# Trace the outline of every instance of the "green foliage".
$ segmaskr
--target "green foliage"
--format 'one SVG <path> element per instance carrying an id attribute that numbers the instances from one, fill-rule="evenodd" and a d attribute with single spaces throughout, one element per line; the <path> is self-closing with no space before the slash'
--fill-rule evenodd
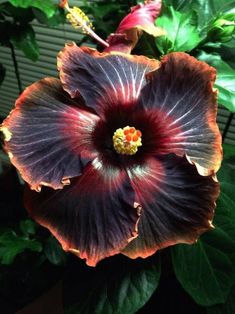
<path id="1" fill-rule="evenodd" d="M 64 265 L 66 261 L 66 254 L 59 243 L 55 238 L 51 236 L 47 240 L 44 247 L 44 253 L 47 258 L 52 264 L 57 265 Z"/>
<path id="2" fill-rule="evenodd" d="M 2 12 L 2 14 L 8 17 L 12 17 L 15 22 L 18 22 L 22 24 L 26 24 L 30 22 L 34 19 L 34 16 L 32 11 L 30 7 L 26 9 L 13 6 L 10 2 L 5 2 L 1 4 L 0 5 L 0 12 Z"/>
<path id="3" fill-rule="evenodd" d="M 195 301 L 197 303 L 204 306 L 208 306 L 224 302 L 226 299 L 235 280 L 234 258 L 232 254 L 235 250 L 235 243 L 230 238 L 227 232 L 227 230 L 217 226 L 217 228 L 209 233 L 205 234 L 197 243 L 191 246 L 187 245 L 178 245 L 172 248 L 172 257 L 175 273 L 177 278 L 186 292 L 188 292 Z M 235 221 L 233 226 L 235 229 Z"/>
<path id="4" fill-rule="evenodd" d="M 33 61 L 37 61 L 39 56 L 39 48 L 35 38 L 35 34 L 33 29 L 31 25 L 27 25 L 27 26 L 16 27 L 14 33 L 12 33 L 10 37 L 10 41 L 14 46 L 14 47 L 19 49 L 22 50 L 26 57 L 32 60 Z"/>
<path id="5" fill-rule="evenodd" d="M 215 86 L 219 91 L 219 103 L 231 111 L 235 111 L 234 77 L 235 65 L 235 41 L 234 37 L 235 31 L 235 1 L 213 0 L 206 1 L 204 0 L 165 0 L 163 3 L 163 9 L 161 15 L 156 21 L 156 25 L 161 27 L 166 31 L 166 35 L 159 37 L 155 39 L 155 50 L 152 44 L 152 56 L 158 58 L 165 54 L 175 51 L 182 51 L 187 52 L 196 57 L 210 64 L 216 68 L 217 72 L 217 78 Z M 144 51 L 149 51 L 150 45 L 141 43 L 141 49 Z"/>
<path id="6" fill-rule="evenodd" d="M 223 14 L 222 14 L 214 20 L 209 28 L 208 33 L 208 37 L 213 41 L 222 42 L 226 42 L 232 39 L 232 37 L 235 32 L 235 9 L 232 10 L 227 13 Z"/>
<path id="7" fill-rule="evenodd" d="M 55 12 L 51 17 L 49 17 L 42 11 L 38 9 L 34 8 L 32 10 L 36 19 L 37 19 L 39 23 L 44 24 L 50 27 L 54 27 L 59 25 L 60 24 L 64 24 L 66 20 L 66 18 L 64 10 L 62 8 L 58 8 Z"/>
<path id="8" fill-rule="evenodd" d="M 147 302 L 159 284 L 161 270 L 159 258 L 154 257 L 140 261 L 132 261 L 120 256 L 117 265 L 118 268 L 113 267 L 114 265 L 110 264 L 105 267 L 98 267 L 92 271 L 92 275 L 89 277 L 89 270 L 85 269 L 82 271 L 88 273 L 84 276 L 86 279 L 84 283 L 81 279 L 77 284 L 76 289 L 78 292 L 76 300 L 76 304 L 67 308 L 66 314 L 88 314 L 92 313 L 101 314 L 105 313 L 126 314 L 130 314 L 135 313 L 139 309 Z"/>
<path id="9" fill-rule="evenodd" d="M 42 24 L 53 27 L 65 22 L 65 11 L 62 9 L 52 1 L 30 0 L 10 0 L 0 4 L 0 44 L 4 46 L 11 47 L 21 50 L 27 58 L 33 61 L 37 61 L 40 53 L 33 27 L 30 24 L 35 18 Z M 3 67 L 0 67 L 0 84 L 2 83 L 4 76 L 4 71 Z"/>
<path id="10" fill-rule="evenodd" d="M 232 112 L 235 112 L 235 69 L 231 68 L 226 62 L 221 59 L 220 55 L 216 54 L 208 54 L 202 51 L 198 56 L 198 59 L 206 62 L 216 68 L 217 72 L 217 78 L 215 83 L 215 87 L 218 88 L 219 92 L 218 98 L 218 102 L 223 105 Z"/>
<path id="11" fill-rule="evenodd" d="M 208 308 L 207 311 L 208 314 L 230 314 L 235 313 L 235 284 L 231 290 L 226 302 L 223 304 L 221 304 L 214 306 Z"/>
<path id="12" fill-rule="evenodd" d="M 19 224 L 20 230 L 24 235 L 28 236 L 33 235 L 35 234 L 37 229 L 38 229 L 38 225 L 32 220 L 30 219 L 28 219 L 20 221 L 20 226 Z"/>
<path id="13" fill-rule="evenodd" d="M 172 7 L 170 7 L 165 9 L 162 16 L 157 19 L 156 25 L 162 28 L 166 31 L 166 35 L 160 37 L 156 39 L 156 44 L 160 52 L 164 54 L 174 51 L 189 51 L 193 49 L 198 45 L 201 40 L 199 33 L 197 29 L 197 25 L 195 23 L 195 15 L 193 11 L 190 11 L 186 13 L 182 13 L 176 10 Z"/>
<path id="14" fill-rule="evenodd" d="M 44 1 L 40 0 L 9 0 L 10 3 L 16 7 L 24 8 L 28 8 L 33 7 L 37 8 L 44 12 L 48 18 L 52 17 L 56 10 L 56 5 L 52 2 L 54 1 L 48 0 Z"/>
<path id="15" fill-rule="evenodd" d="M 178 245 L 172 248 L 172 257 L 175 273 L 177 278 L 183 287 L 199 305 L 210 306 L 217 304 L 226 302 L 228 298 L 235 281 L 235 270 L 234 266 L 235 262 L 235 196 L 234 192 L 235 172 L 235 150 L 234 146 L 224 145 L 224 154 L 225 156 L 223 164 L 218 174 L 221 185 L 221 193 L 217 203 L 216 213 L 213 222 L 215 229 L 206 233 L 199 239 L 197 243 L 191 246 L 185 245 Z"/>
<path id="16" fill-rule="evenodd" d="M 41 243 L 37 241 L 26 236 L 18 236 L 14 231 L 10 230 L 5 232 L 0 235 L 0 259 L 1 263 L 7 265 L 13 263 L 14 260 L 17 255 L 25 251 L 26 250 L 30 250 L 36 252 L 40 252 L 42 251 L 42 247 Z"/>
<path id="17" fill-rule="evenodd" d="M 235 148 L 233 145 L 223 144 L 225 158 L 224 159 L 223 166 L 219 172 L 218 177 L 221 183 L 221 188 L 222 190 L 217 209 L 218 212 L 216 216 L 215 224 L 220 223 L 221 226 L 223 223 L 223 228 L 226 229 L 229 236 L 235 243 L 235 230 L 234 226 L 235 222 L 235 197 L 234 193 L 235 171 Z M 228 314 L 235 313 L 235 285 L 233 285 L 227 298 L 225 303 L 220 304 L 216 305 L 207 309 L 208 314 Z M 220 217 L 220 213 L 224 213 L 224 216 Z"/>

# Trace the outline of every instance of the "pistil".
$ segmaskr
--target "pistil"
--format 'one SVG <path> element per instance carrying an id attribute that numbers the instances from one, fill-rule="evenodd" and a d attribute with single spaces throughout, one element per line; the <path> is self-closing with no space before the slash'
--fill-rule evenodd
<path id="1" fill-rule="evenodd" d="M 133 155 L 137 152 L 139 147 L 143 145 L 141 139 L 142 133 L 134 127 L 127 126 L 123 128 L 119 128 L 114 132 L 113 139 L 113 146 L 116 151 L 118 154 L 127 155 Z"/>

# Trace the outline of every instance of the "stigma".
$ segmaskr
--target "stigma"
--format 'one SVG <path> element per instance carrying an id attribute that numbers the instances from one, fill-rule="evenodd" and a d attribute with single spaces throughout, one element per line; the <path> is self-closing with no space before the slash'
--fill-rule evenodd
<path id="1" fill-rule="evenodd" d="M 82 29 L 83 33 L 87 34 L 92 37 L 102 45 L 109 48 L 109 44 L 101 38 L 94 32 L 92 24 L 88 17 L 81 9 L 77 7 L 72 7 L 74 8 L 69 7 L 68 0 L 61 0 L 60 3 L 60 7 L 64 9 L 68 12 L 66 16 L 66 17 L 70 23 L 71 23 L 74 28 L 78 28 L 80 27 Z"/>
<path id="2" fill-rule="evenodd" d="M 119 128 L 114 132 L 113 139 L 113 146 L 115 150 L 118 154 L 127 155 L 133 155 L 137 152 L 139 147 L 143 145 L 141 139 L 142 133 L 134 127 L 127 126 L 123 128 Z"/>

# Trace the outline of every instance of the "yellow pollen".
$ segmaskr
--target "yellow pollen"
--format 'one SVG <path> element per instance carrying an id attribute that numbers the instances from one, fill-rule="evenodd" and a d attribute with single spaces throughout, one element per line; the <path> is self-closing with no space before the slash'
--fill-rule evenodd
<path id="1" fill-rule="evenodd" d="M 109 47 L 109 44 L 101 38 L 94 32 L 92 23 L 91 22 L 88 17 L 80 8 L 76 7 L 70 8 L 68 2 L 68 0 L 61 0 L 60 3 L 60 7 L 65 9 L 68 12 L 66 16 L 67 18 L 74 28 L 78 28 L 80 27 L 82 29 L 83 33 L 87 34 L 92 37 L 101 44 L 106 47 Z"/>
<path id="2" fill-rule="evenodd" d="M 66 16 L 74 28 L 78 28 L 81 27 L 83 32 L 88 34 L 90 29 L 93 28 L 92 24 L 87 16 L 81 9 L 77 7 L 72 7 L 74 8 L 69 8 L 69 12 Z"/>
<path id="3" fill-rule="evenodd" d="M 138 151 L 138 147 L 142 146 L 141 138 L 142 134 L 140 131 L 135 129 L 134 127 L 127 126 L 123 128 L 119 128 L 114 132 L 113 139 L 113 146 L 117 153 L 125 155 L 133 155 Z"/>

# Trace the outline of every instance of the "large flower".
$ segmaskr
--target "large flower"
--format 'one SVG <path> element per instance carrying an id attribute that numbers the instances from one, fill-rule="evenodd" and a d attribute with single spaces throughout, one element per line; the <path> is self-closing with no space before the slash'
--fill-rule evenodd
<path id="1" fill-rule="evenodd" d="M 115 51 L 100 53 L 93 49 L 85 47 L 80 48 L 73 43 L 66 46 L 58 55 L 58 67 L 61 79 L 47 78 L 35 83 L 26 89 L 16 102 L 16 107 L 2 124 L 1 128 L 5 135 L 5 147 L 12 161 L 31 188 L 27 188 L 25 197 L 26 207 L 34 219 L 50 230 L 61 243 L 64 249 L 74 253 L 85 259 L 88 265 L 94 266 L 101 259 L 121 252 L 132 258 L 149 256 L 161 248 L 178 243 L 193 243 L 201 233 L 210 228 L 219 188 L 215 175 L 220 166 L 221 158 L 221 138 L 216 122 L 216 93 L 212 88 L 215 77 L 215 70 L 206 64 L 184 53 L 172 53 L 164 57 L 161 62 L 141 56 L 135 56 Z"/>

